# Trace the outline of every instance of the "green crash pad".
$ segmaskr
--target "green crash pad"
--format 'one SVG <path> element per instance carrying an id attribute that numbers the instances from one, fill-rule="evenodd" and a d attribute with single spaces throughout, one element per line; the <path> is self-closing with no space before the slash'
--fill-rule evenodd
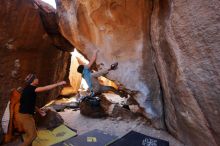
<path id="1" fill-rule="evenodd" d="M 68 139 L 77 135 L 76 132 L 75 132 L 71 130 L 67 127 L 64 125 L 60 125 L 60 126 L 52 130 L 38 130 L 37 133 L 37 138 L 33 141 L 32 146 L 49 146 L 53 145 L 57 143 L 59 143 Z M 25 135 L 24 136 L 25 138 Z"/>

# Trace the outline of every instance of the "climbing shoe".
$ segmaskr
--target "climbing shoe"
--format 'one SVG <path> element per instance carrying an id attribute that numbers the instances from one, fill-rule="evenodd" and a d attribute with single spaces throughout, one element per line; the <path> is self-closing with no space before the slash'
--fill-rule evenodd
<path id="1" fill-rule="evenodd" d="M 114 63 L 113 63 L 110 68 L 112 70 L 116 70 L 118 66 L 118 62 Z"/>

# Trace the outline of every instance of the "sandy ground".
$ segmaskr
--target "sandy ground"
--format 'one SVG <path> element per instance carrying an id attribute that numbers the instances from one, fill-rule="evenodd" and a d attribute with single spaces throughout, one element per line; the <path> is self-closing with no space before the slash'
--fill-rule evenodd
<path id="1" fill-rule="evenodd" d="M 86 117 L 80 114 L 80 111 L 74 111 L 71 109 L 65 109 L 64 112 L 59 112 L 60 116 L 61 115 L 65 122 L 65 124 L 71 128 L 76 129 L 78 134 L 79 135 L 84 133 L 95 129 L 99 129 L 106 132 L 107 133 L 120 137 L 132 130 L 157 138 L 169 141 L 170 145 L 171 146 L 185 146 L 166 132 L 165 131 L 157 130 L 146 124 L 146 121 L 141 118 L 141 117 L 134 120 L 129 119 L 115 118 L 110 117 L 106 118 L 101 118 L 97 119 Z M 3 146 L 18 146 L 21 140 L 17 140 L 13 142 Z"/>
<path id="2" fill-rule="evenodd" d="M 149 126 L 144 122 L 143 122 L 142 118 L 139 118 L 135 120 L 131 120 L 118 118 L 110 118 L 112 117 L 107 118 L 97 119 L 86 117 L 82 115 L 81 115 L 79 111 L 74 111 L 67 109 L 66 108 L 64 112 L 60 112 L 60 114 L 63 118 L 65 122 L 65 124 L 72 128 L 77 130 L 79 135 L 80 134 L 90 131 L 90 130 L 99 129 L 106 132 L 120 137 L 124 135 L 130 131 L 133 130 L 147 135 L 150 136 L 168 141 L 169 141 L 170 145 L 171 146 L 185 146 L 182 144 L 166 132 L 165 131 L 157 130 Z"/>
<path id="3" fill-rule="evenodd" d="M 107 133 L 120 137 L 131 131 L 131 130 L 136 131 L 149 136 L 169 141 L 170 145 L 171 146 L 185 146 L 166 132 L 161 130 L 157 130 L 147 124 L 146 120 L 141 117 L 134 119 L 124 119 L 120 117 L 115 118 L 111 117 L 95 119 L 93 118 L 86 117 L 80 114 L 80 111 L 74 111 L 71 109 L 65 109 L 64 112 L 59 112 L 59 113 L 62 117 L 63 118 L 66 125 L 73 129 L 76 129 L 78 134 L 79 135 L 92 130 L 97 129 L 101 130 Z M 126 103 L 126 99 L 110 93 L 111 94 L 107 93 L 105 94 L 107 98 L 107 99 L 111 101 L 113 103 Z M 71 98 L 58 100 L 54 101 L 59 104 L 60 103 L 67 102 L 76 101 L 75 97 Z M 20 141 L 21 140 L 17 140 L 13 142 L 3 146 L 15 146 L 19 145 Z"/>

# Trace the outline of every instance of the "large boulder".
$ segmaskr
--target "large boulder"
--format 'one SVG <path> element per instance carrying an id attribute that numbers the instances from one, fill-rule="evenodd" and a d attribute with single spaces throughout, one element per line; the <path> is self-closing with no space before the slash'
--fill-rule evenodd
<path id="1" fill-rule="evenodd" d="M 48 111 L 47 109 L 46 116 L 42 116 L 38 114 L 36 114 L 35 119 L 36 119 L 36 123 L 38 127 L 41 127 L 49 129 L 53 129 L 59 126 L 64 123 L 64 120 L 62 118 L 56 111 L 49 109 Z"/>
<path id="2" fill-rule="evenodd" d="M 205 146 L 215 146 L 220 145 L 220 97 L 220 80 L 219 76 L 220 72 L 220 53 L 219 49 L 220 43 L 220 24 L 219 20 L 220 6 L 220 2 L 217 0 L 210 1 L 206 0 L 197 0 L 189 1 L 175 0 L 171 1 L 167 0 L 156 0 L 154 3 L 152 16 L 151 39 L 153 48 L 156 67 L 162 86 L 164 98 L 165 121 L 169 132 L 185 143 L 194 146 L 194 145 Z"/>
<path id="3" fill-rule="evenodd" d="M 87 58 L 91 58 L 95 47 L 99 48 L 100 52 L 98 56 L 97 64 L 103 63 L 105 67 L 109 67 L 110 64 L 115 61 L 119 62 L 119 69 L 109 74 L 109 78 L 117 80 L 127 88 L 138 92 L 135 99 L 143 110 L 143 114 L 151 120 L 155 127 L 162 128 L 166 126 L 168 131 L 177 138 L 187 145 L 212 146 L 220 145 L 220 108 L 220 101 L 219 97 L 220 93 L 220 83 L 219 76 L 220 72 L 219 45 L 220 45 L 219 20 L 220 4 L 218 0 L 195 0 L 191 1 L 173 0 L 157 0 L 151 1 L 141 0 L 137 1 L 115 0 L 101 0 L 97 1 L 91 0 L 56 0 L 58 9 L 59 31 L 57 24 L 50 21 L 55 20 L 54 10 L 50 9 L 46 9 L 49 13 L 47 16 L 42 4 L 34 4 L 32 0 L 2 0 L 0 7 L 0 49 L 0 83 L 5 86 L 0 86 L 0 96 L 2 104 L 2 109 L 4 109 L 8 101 L 8 97 L 11 88 L 18 87 L 23 83 L 23 79 L 27 73 L 34 71 L 38 74 L 42 84 L 46 84 L 61 79 L 65 76 L 67 63 L 69 54 L 58 50 L 57 48 L 62 47 L 67 43 L 66 50 L 71 50 L 68 41 L 83 53 Z M 57 94 L 57 89 L 51 95 L 41 99 L 39 102 L 44 103 Z M 56 40 L 62 36 L 56 33 L 60 31 L 66 39 Z M 0 110 L 0 119 L 2 116 L 2 110 Z"/>
<path id="4" fill-rule="evenodd" d="M 190 145 L 196 145 L 205 146 L 210 145 L 215 146 L 220 145 L 220 108 L 220 84 L 219 75 L 220 71 L 219 50 L 220 41 L 219 24 L 219 20 L 220 4 L 218 0 L 209 1 L 205 0 L 184 1 L 180 0 L 159 0 L 149 1 L 141 0 L 137 1 L 111 0 L 101 0 L 97 1 L 91 0 L 77 0 L 73 1 L 67 0 L 56 0 L 58 10 L 59 24 L 62 34 L 78 49 L 90 59 L 95 45 L 100 51 L 98 57 L 97 64 L 102 63 L 107 67 L 114 61 L 119 62 L 119 69 L 108 76 L 112 79 L 117 80 L 128 88 L 139 91 L 136 100 L 143 109 L 145 116 L 152 120 L 153 124 L 157 127 L 164 127 L 163 122 L 163 108 L 164 112 L 165 123 L 168 131 L 184 143 Z M 163 100 L 160 98 L 163 92 Z"/>
<path id="5" fill-rule="evenodd" d="M 109 115 L 109 111 L 110 107 L 112 104 L 105 96 L 101 96 L 100 98 L 98 97 L 94 97 L 86 96 L 80 103 L 79 105 L 80 109 L 80 113 L 83 115 L 94 118 L 100 118 L 105 117 Z"/>
<path id="6" fill-rule="evenodd" d="M 34 4 L 34 1 L 30 0 L 2 0 L 0 7 L 0 72 L 0 84 L 1 82 L 0 91 L 0 100 L 1 102 L 0 119 L 2 119 L 2 115 L 5 108 L 8 102 L 10 93 L 12 88 L 23 86 L 25 76 L 31 72 L 35 72 L 40 80 L 40 85 L 44 85 L 62 80 L 66 74 L 68 61 L 70 54 L 57 49 L 58 46 L 54 44 L 53 38 L 46 31 L 41 19 L 38 6 Z M 38 105 L 42 105 L 57 96 L 57 95 L 60 90 L 59 87 L 52 92 L 40 95 L 39 96 L 43 98 L 38 98 Z M 53 12 L 49 12 L 55 14 L 55 10 Z"/>
<path id="7" fill-rule="evenodd" d="M 158 128 L 164 128 L 163 115 L 163 109 L 160 86 L 152 58 L 152 51 L 150 41 L 150 22 L 152 7 L 152 2 L 143 0 L 135 1 L 130 1 L 118 0 L 114 1 L 110 0 L 102 0 L 96 1 L 90 0 L 86 1 L 80 0 L 73 1 L 67 0 L 56 0 L 57 4 L 57 8 L 60 30 L 65 38 L 67 39 L 88 58 L 90 59 L 96 46 L 100 51 L 96 63 L 99 64 L 104 64 L 104 67 L 108 68 L 112 62 L 119 62 L 119 68 L 115 71 L 109 74 L 110 79 L 116 80 L 126 86 L 126 88 L 139 91 L 136 98 L 139 104 L 144 110 L 143 114 L 150 119 L 155 119 L 154 126 Z"/>

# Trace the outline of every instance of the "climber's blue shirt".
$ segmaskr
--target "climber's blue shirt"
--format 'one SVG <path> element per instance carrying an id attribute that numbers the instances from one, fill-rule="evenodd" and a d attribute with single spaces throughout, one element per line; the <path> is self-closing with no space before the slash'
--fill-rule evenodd
<path id="1" fill-rule="evenodd" d="M 90 91 L 92 90 L 92 86 L 91 73 L 90 69 L 87 67 L 85 65 L 83 71 L 82 76 L 86 81 L 89 87 Z"/>

